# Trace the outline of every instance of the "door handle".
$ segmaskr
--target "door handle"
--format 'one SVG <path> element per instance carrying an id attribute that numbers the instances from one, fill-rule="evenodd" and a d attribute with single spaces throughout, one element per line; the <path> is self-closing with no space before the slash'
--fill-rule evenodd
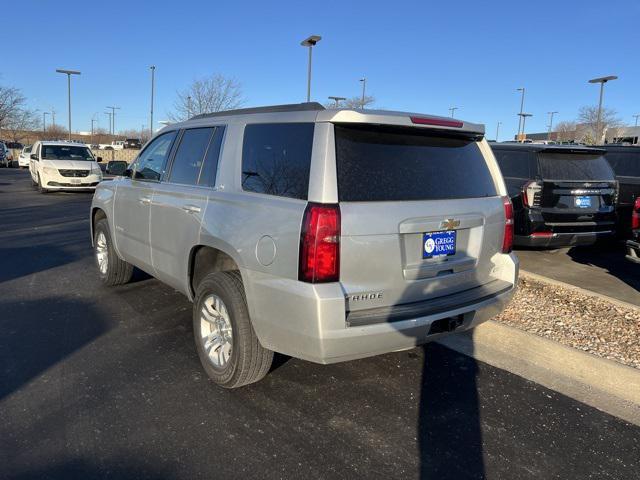
<path id="1" fill-rule="evenodd" d="M 143 205 L 150 205 L 151 203 L 151 197 L 142 197 L 139 199 L 139 203 Z"/>
<path id="2" fill-rule="evenodd" d="M 199 213 L 201 212 L 201 208 L 197 206 L 193 205 L 183 205 L 181 208 L 188 213 L 194 214 L 195 213 Z"/>

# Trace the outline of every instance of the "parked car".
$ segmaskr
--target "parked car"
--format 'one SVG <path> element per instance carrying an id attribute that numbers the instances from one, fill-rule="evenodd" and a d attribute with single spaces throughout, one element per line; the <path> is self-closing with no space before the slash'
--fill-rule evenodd
<path id="1" fill-rule="evenodd" d="M 9 149 L 6 146 L 3 142 L 0 142 L 0 166 L 7 168 L 11 166 L 11 158 Z"/>
<path id="2" fill-rule="evenodd" d="M 99 144 L 99 149 L 108 150 L 122 150 L 124 147 L 124 141 L 113 141 L 109 144 Z"/>
<path id="3" fill-rule="evenodd" d="M 96 159 L 87 147 L 68 142 L 37 141 L 32 148 L 29 167 L 33 185 L 42 193 L 57 190 L 93 190 L 102 179 L 102 173 L 99 165 L 100 157 Z"/>
<path id="4" fill-rule="evenodd" d="M 454 331 L 467 330 L 500 312 L 515 290 L 518 260 L 512 252 L 512 210 L 500 172 L 483 137 L 484 127 L 448 118 L 384 111 L 326 110 L 316 103 L 236 110 L 200 116 L 165 127 L 146 145 L 125 175 L 97 186 L 91 208 L 91 229 L 99 277 L 107 286 L 127 283 L 135 265 L 185 294 L 192 302 L 196 349 L 205 371 L 216 383 L 232 389 L 258 380 L 269 371 L 274 351 L 320 363 L 333 363 L 409 348 Z"/>
<path id="5" fill-rule="evenodd" d="M 131 139 L 126 139 L 123 144 L 123 148 L 126 149 L 141 149 L 142 145 L 141 140 L 136 138 L 129 138 Z"/>
<path id="6" fill-rule="evenodd" d="M 29 167 L 30 159 L 30 155 L 32 150 L 32 146 L 25 146 L 22 150 L 18 157 L 18 164 L 19 168 L 27 168 Z"/>
<path id="7" fill-rule="evenodd" d="M 515 224 L 515 245 L 535 247 L 560 247 L 592 244 L 600 240 L 611 238 L 615 233 L 616 214 L 615 205 L 617 186 L 613 171 L 603 156 L 605 150 L 580 146 L 548 145 L 538 144 L 492 143 L 491 147 L 500 166 L 514 208 Z"/>
<path id="8" fill-rule="evenodd" d="M 617 203 L 618 221 L 617 227 L 619 235 L 624 238 L 630 238 L 632 233 L 630 224 L 635 199 L 640 196 L 640 147 L 636 146 L 631 146 L 613 145 L 609 144 L 602 147 L 606 150 L 605 158 L 613 169 L 619 184 L 619 191 Z"/>
<path id="9" fill-rule="evenodd" d="M 18 142 L 6 142 L 6 146 L 10 149 L 12 149 L 21 150 L 24 146 L 22 143 Z"/>
<path id="10" fill-rule="evenodd" d="M 627 249 L 627 259 L 636 263 L 640 263 L 640 196 L 636 198 L 633 206 L 630 225 L 632 234 L 632 239 L 626 241 Z"/>

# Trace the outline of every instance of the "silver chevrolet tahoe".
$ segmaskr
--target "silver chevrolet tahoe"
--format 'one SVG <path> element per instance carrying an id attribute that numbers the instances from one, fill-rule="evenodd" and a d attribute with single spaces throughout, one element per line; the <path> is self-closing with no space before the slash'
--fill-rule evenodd
<path id="1" fill-rule="evenodd" d="M 112 181 L 98 184 L 91 207 L 91 231 L 99 277 L 107 286 L 129 282 L 134 265 L 183 293 L 193 302 L 193 328 L 197 352 L 208 375 L 221 386 L 232 388 L 258 381 L 270 370 L 274 351 L 319 363 L 338 362 L 411 348 L 449 333 L 467 330 L 499 313 L 514 293 L 519 263 L 512 251 L 513 212 L 500 171 L 479 125 L 447 118 L 400 112 L 322 108 L 317 102 L 247 109 L 201 115 L 163 129 L 149 141 L 132 165 Z"/>

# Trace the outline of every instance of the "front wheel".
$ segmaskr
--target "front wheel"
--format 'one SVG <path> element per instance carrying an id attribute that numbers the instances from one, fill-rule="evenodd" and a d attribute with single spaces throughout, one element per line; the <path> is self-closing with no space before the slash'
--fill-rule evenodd
<path id="1" fill-rule="evenodd" d="M 40 177 L 38 173 L 37 178 L 37 183 L 36 183 L 39 193 L 45 194 L 48 193 L 48 190 L 42 186 L 42 182 Z"/>
<path id="2" fill-rule="evenodd" d="M 94 255 L 100 279 L 102 283 L 108 286 L 112 286 L 124 284 L 129 282 L 133 273 L 133 266 L 127 262 L 119 258 L 113 247 L 111 239 L 107 220 L 103 218 L 96 223 L 94 231 Z"/>
<path id="3" fill-rule="evenodd" d="M 270 369 L 273 358 L 273 352 L 262 347 L 252 327 L 247 307 L 245 293 L 239 271 L 228 271 L 209 274 L 202 281 L 197 289 L 193 310 L 193 328 L 197 352 L 204 369 L 212 380 L 219 385 L 226 388 L 235 388 L 256 382 L 264 377 Z"/>

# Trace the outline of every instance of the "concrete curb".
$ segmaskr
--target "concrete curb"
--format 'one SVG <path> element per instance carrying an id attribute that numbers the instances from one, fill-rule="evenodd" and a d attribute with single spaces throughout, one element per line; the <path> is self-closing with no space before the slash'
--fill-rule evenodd
<path id="1" fill-rule="evenodd" d="M 636 425 L 640 425 L 640 370 L 588 354 L 552 341 L 494 321 L 489 321 L 468 332 L 443 338 L 437 342 L 451 349 L 527 379 Z"/>
<path id="2" fill-rule="evenodd" d="M 521 278 L 527 279 L 527 278 L 551 285 L 558 286 L 576 291 L 585 295 L 607 301 L 621 307 L 637 310 L 640 310 L 640 306 L 627 302 L 602 294 L 589 290 L 564 282 L 552 279 L 548 277 L 520 269 L 519 274 Z"/>

